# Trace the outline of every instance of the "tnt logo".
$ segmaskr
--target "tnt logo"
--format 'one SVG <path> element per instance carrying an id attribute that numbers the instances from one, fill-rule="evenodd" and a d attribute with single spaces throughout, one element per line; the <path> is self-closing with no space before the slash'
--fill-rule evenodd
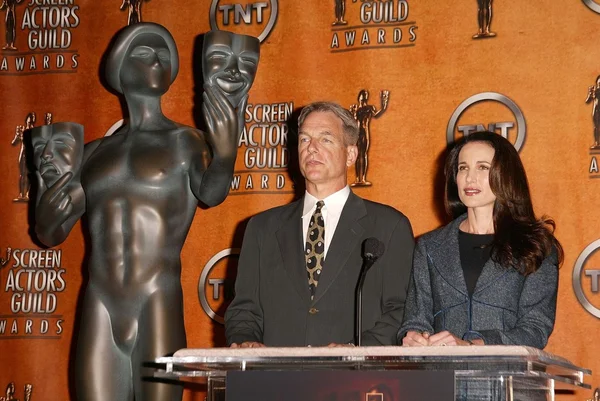
<path id="1" fill-rule="evenodd" d="M 587 311 L 598 318 L 600 318 L 600 308 L 594 305 L 593 301 L 597 302 L 600 301 L 598 294 L 600 287 L 600 253 L 597 252 L 600 247 L 600 238 L 586 247 L 576 260 L 573 272 L 572 281 L 573 289 L 578 300 Z"/>
<path id="2" fill-rule="evenodd" d="M 278 9 L 278 0 L 249 1 L 213 0 L 211 5 L 210 14 L 210 22 L 212 30 L 225 30 L 240 34 L 248 35 L 256 37 L 262 42 L 266 39 L 274 27 L 277 19 Z"/>
<path id="3" fill-rule="evenodd" d="M 219 323 L 224 324 L 224 313 L 227 307 L 234 297 L 234 291 L 235 277 L 237 270 L 237 260 L 240 252 L 240 248 L 228 248 L 219 252 L 210 259 L 204 267 L 201 274 L 198 286 L 198 294 L 201 305 L 206 314 L 212 319 Z"/>
<path id="4" fill-rule="evenodd" d="M 522 112 L 515 102 L 501 94 L 493 92 L 485 92 L 470 97 L 461 103 L 454 112 L 451 117 L 447 127 L 447 143 L 450 144 L 462 136 L 466 136 L 477 131 L 486 131 L 495 132 L 507 139 L 520 151 L 524 144 L 526 133 L 526 124 L 524 116 Z"/>

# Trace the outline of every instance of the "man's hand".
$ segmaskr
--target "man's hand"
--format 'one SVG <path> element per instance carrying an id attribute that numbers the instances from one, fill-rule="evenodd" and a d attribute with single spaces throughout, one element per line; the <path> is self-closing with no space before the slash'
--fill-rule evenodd
<path id="1" fill-rule="evenodd" d="M 351 343 L 331 343 L 326 346 L 330 348 L 335 347 L 355 347 L 355 344 Z"/>
<path id="2" fill-rule="evenodd" d="M 261 348 L 266 347 L 263 343 L 257 342 L 242 342 L 241 344 L 233 343 L 229 346 L 232 348 Z"/>
<path id="3" fill-rule="evenodd" d="M 402 340 L 402 346 L 409 346 L 413 347 L 418 346 L 426 346 L 430 345 L 430 338 L 429 333 L 426 332 L 408 331 L 405 336 Z"/>

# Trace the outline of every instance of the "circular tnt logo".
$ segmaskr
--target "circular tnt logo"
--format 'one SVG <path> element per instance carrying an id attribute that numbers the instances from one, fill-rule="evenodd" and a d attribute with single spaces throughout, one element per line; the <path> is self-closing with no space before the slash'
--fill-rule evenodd
<path id="1" fill-rule="evenodd" d="M 485 130 L 498 133 L 512 142 L 517 150 L 520 151 L 524 144 L 526 135 L 526 124 L 524 116 L 522 112 L 515 102 L 506 96 L 495 92 L 484 92 L 472 96 L 461 103 L 454 112 L 449 121 L 447 128 L 447 141 L 448 145 L 452 144 L 455 140 L 457 134 L 468 135 L 477 131 L 483 131 Z M 484 113 L 473 113 L 468 118 L 471 124 L 458 124 L 459 118 L 468 112 L 471 106 L 483 102 L 501 104 L 503 109 L 507 108 L 512 116 L 506 116 L 504 110 L 495 110 L 493 104 L 486 108 Z M 514 133 L 516 130 L 516 138 L 513 139 Z"/>
<path id="2" fill-rule="evenodd" d="M 585 265 L 589 262 L 600 265 L 600 253 L 594 258 L 596 252 L 600 247 L 600 238 L 586 247 L 576 260 L 573 272 L 572 279 L 573 289 L 577 298 L 580 303 L 589 313 L 600 319 L 600 309 L 592 304 L 590 298 L 598 296 L 600 273 L 600 269 L 585 269 Z"/>
<path id="3" fill-rule="evenodd" d="M 248 1 L 226 2 L 219 0 L 213 0 L 211 6 L 209 15 L 211 30 L 224 30 L 257 37 L 261 43 L 265 40 L 273 29 L 277 20 L 278 10 L 278 0 Z"/>
<path id="4" fill-rule="evenodd" d="M 229 279 L 228 272 L 229 265 L 223 261 L 227 258 L 232 257 L 238 258 L 240 252 L 240 248 L 227 248 L 214 255 L 207 263 L 202 270 L 198 285 L 198 295 L 202 308 L 209 317 L 220 324 L 224 324 L 224 312 L 228 304 L 233 298 L 235 277 Z"/>
<path id="5" fill-rule="evenodd" d="M 583 3 L 589 8 L 593 11 L 599 14 L 600 14 L 600 4 L 597 3 L 592 0 L 583 0 Z"/>

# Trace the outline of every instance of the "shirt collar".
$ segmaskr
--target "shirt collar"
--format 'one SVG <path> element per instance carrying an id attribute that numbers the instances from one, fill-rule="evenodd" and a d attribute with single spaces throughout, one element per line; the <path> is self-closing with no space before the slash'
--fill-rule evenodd
<path id="1" fill-rule="evenodd" d="M 345 187 L 322 200 L 325 202 L 324 210 L 327 210 L 327 213 L 331 213 L 337 215 L 341 215 L 342 210 L 350 194 L 350 188 L 347 184 Z M 310 217 L 316 208 L 316 204 L 319 200 L 308 192 L 306 190 L 304 198 L 303 214 L 302 217 L 308 216 Z"/>

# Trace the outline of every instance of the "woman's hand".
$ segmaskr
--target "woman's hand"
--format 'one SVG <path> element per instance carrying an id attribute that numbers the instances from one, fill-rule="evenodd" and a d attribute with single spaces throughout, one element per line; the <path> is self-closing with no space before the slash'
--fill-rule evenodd
<path id="1" fill-rule="evenodd" d="M 429 346 L 454 346 L 456 345 L 463 346 L 473 345 L 472 344 L 457 337 L 448 331 L 443 331 L 432 335 L 429 339 Z"/>
<path id="2" fill-rule="evenodd" d="M 402 346 L 426 346 L 430 345 L 429 335 L 430 334 L 426 332 L 408 331 L 405 336 L 402 340 Z"/>

